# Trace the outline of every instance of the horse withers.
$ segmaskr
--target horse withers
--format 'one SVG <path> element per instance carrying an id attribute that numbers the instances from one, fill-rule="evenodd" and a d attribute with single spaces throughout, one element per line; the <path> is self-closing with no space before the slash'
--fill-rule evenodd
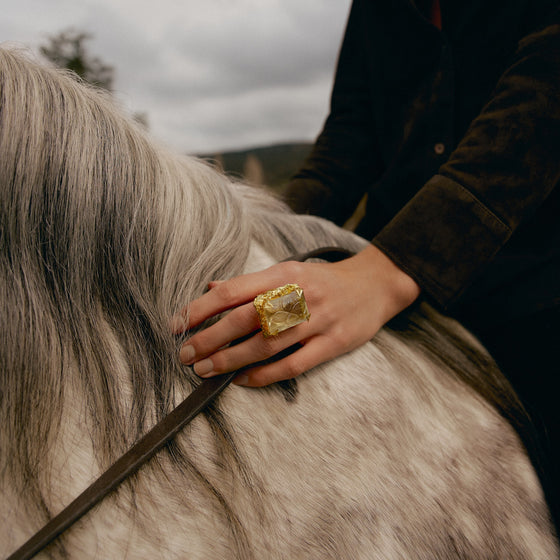
<path id="1" fill-rule="evenodd" d="M 171 333 L 168 319 L 215 280 L 266 267 L 293 254 L 332 244 L 358 251 L 367 242 L 318 218 L 292 215 L 281 203 L 263 191 L 237 184 L 205 163 L 175 154 L 154 142 L 113 104 L 112 99 L 69 75 L 37 63 L 26 53 L 0 50 L 0 288 L 1 292 L 0 395 L 0 555 L 7 556 L 57 513 L 201 382 L 178 358 L 181 341 Z M 558 546 L 537 476 L 517 435 L 503 416 L 517 416 L 515 396 L 483 348 L 460 325 L 421 304 L 380 332 L 371 342 L 292 381 L 257 390 L 231 386 L 143 468 L 41 553 L 49 558 L 329 559 L 558 558 Z"/>

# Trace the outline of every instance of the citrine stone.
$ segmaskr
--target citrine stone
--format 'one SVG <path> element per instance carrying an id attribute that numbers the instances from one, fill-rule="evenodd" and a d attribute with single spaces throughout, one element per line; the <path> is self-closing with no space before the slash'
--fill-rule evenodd
<path id="1" fill-rule="evenodd" d="M 310 316 L 304 296 L 303 291 L 297 284 L 289 284 L 279 288 L 269 291 L 256 297 L 254 301 L 254 305 L 259 317 L 263 334 L 266 337 L 275 335 L 296 325 L 308 320 Z"/>

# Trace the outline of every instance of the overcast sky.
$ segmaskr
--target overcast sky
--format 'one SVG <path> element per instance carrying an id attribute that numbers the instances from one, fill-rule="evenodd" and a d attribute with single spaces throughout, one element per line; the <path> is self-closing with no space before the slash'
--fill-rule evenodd
<path id="1" fill-rule="evenodd" d="M 250 147 L 287 141 L 313 140 L 320 130 L 327 113 L 336 60 L 350 6 L 349 0 L 0 0 L 0 42 L 13 42 L 26 45 L 36 51 L 50 36 L 71 28 L 92 33 L 93 39 L 87 44 L 88 52 L 115 68 L 114 87 L 121 103 L 131 112 L 146 112 L 151 132 L 169 145 L 183 152 L 198 153 Z"/>

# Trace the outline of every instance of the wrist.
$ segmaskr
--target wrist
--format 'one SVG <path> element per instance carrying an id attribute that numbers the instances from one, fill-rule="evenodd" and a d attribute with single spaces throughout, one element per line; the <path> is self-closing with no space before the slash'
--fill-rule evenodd
<path id="1" fill-rule="evenodd" d="M 421 292 L 421 288 L 416 281 L 396 264 L 384 253 L 380 249 L 373 245 L 370 245 L 357 255 L 370 267 L 372 277 L 378 278 L 381 283 L 385 294 L 387 309 L 386 313 L 387 317 L 387 321 L 405 309 L 415 301 L 419 296 Z"/>

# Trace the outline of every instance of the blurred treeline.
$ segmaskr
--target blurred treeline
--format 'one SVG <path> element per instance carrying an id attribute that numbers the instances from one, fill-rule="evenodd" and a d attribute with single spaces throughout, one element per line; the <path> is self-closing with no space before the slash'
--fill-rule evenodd
<path id="1" fill-rule="evenodd" d="M 226 173 L 255 185 L 264 185 L 278 191 L 288 182 L 290 178 L 299 168 L 311 150 L 312 143 L 285 143 L 243 150 L 200 155 L 212 161 Z M 73 29 L 68 29 L 48 38 L 46 44 L 40 46 L 40 53 L 58 67 L 68 69 L 74 72 L 87 82 L 111 92 L 115 73 L 115 68 L 89 52 L 86 43 L 92 38 L 91 34 Z M 136 113 L 132 117 L 148 128 L 148 119 L 146 113 Z"/>
<path id="2" fill-rule="evenodd" d="M 202 157 L 213 162 L 226 173 L 234 177 L 241 178 L 254 185 L 264 185 L 279 192 L 301 165 L 311 150 L 312 143 L 298 142 L 300 143 L 285 143 L 242 150 L 211 154 L 202 154 Z"/>

